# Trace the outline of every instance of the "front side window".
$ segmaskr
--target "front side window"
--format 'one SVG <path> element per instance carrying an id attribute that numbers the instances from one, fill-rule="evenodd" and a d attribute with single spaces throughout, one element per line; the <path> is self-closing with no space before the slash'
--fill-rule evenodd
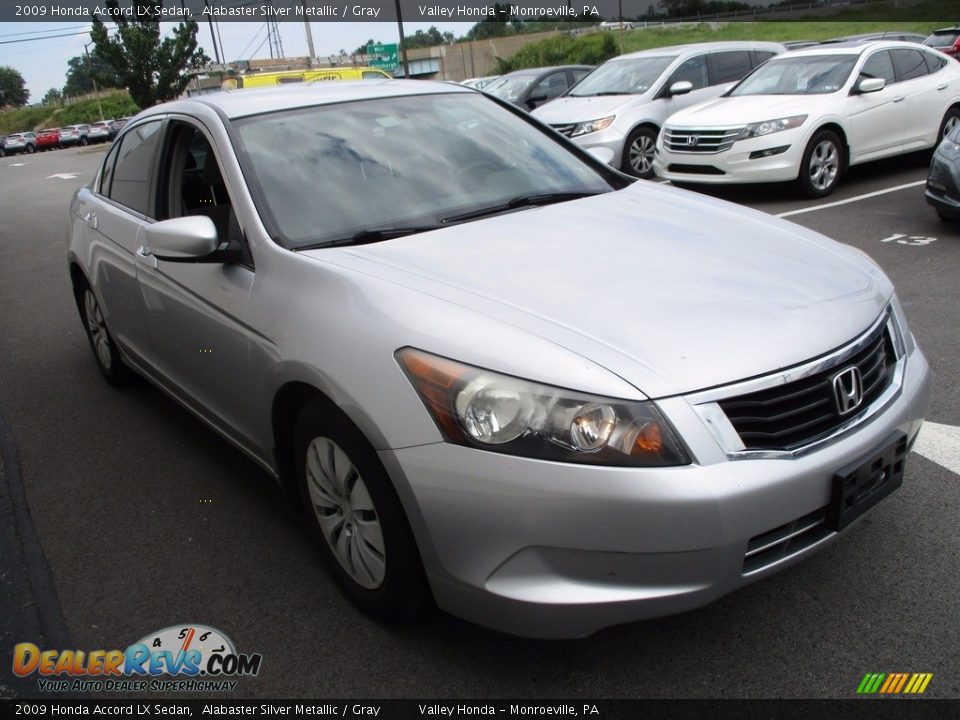
<path id="1" fill-rule="evenodd" d="M 372 229 L 441 225 L 461 215 L 484 211 L 517 198 L 562 193 L 593 194 L 612 190 L 613 180 L 557 142 L 552 133 L 546 133 L 479 94 L 458 93 L 389 98 L 326 105 L 236 119 L 239 156 L 255 197 L 256 206 L 275 239 L 287 249 L 348 241 L 358 233 Z"/>
<path id="2" fill-rule="evenodd" d="M 534 88 L 531 92 L 531 97 L 545 97 L 547 100 L 555 98 L 562 94 L 567 88 L 566 71 L 560 71 L 551 74 L 542 79 Z"/>
<path id="3" fill-rule="evenodd" d="M 770 60 L 747 77 L 730 92 L 730 96 L 776 95 L 801 95 L 826 94 L 838 91 L 844 86 L 858 58 L 856 55 L 811 55 L 797 57 L 779 56 Z"/>
<path id="4" fill-rule="evenodd" d="M 887 85 L 895 84 L 896 80 L 893 64 L 888 50 L 882 50 L 872 54 L 864 64 L 861 70 L 861 76 L 868 78 L 883 78 Z"/>
<path id="5" fill-rule="evenodd" d="M 136 212 L 144 215 L 148 214 L 149 198 L 150 172 L 159 137 L 160 119 L 139 125 L 123 135 L 118 151 L 109 191 L 106 195 L 116 202 Z"/>
<path id="6" fill-rule="evenodd" d="M 708 77 L 705 56 L 700 55 L 688 59 L 673 71 L 665 87 L 670 88 L 674 83 L 685 81 L 690 82 L 695 90 L 707 87 L 708 83 Z"/>
<path id="7" fill-rule="evenodd" d="M 711 53 L 712 73 L 713 84 L 721 84 L 739 81 L 753 69 L 748 51 L 725 51 L 721 52 Z"/>
<path id="8" fill-rule="evenodd" d="M 574 97 L 584 97 L 602 95 L 641 94 L 650 90 L 675 58 L 671 56 L 651 56 L 609 61 L 599 67 L 581 81 L 568 95 Z"/>

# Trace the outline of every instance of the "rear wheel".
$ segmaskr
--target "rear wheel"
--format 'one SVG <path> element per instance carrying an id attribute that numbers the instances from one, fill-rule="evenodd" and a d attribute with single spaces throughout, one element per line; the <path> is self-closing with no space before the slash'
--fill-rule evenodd
<path id="1" fill-rule="evenodd" d="M 801 192 L 806 196 L 812 198 L 824 197 L 834 190 L 840 178 L 843 168 L 842 144 L 837 134 L 829 130 L 823 130 L 816 133 L 808 144 L 802 158 L 798 182 Z"/>
<path id="2" fill-rule="evenodd" d="M 28 154 L 32 154 L 36 152 L 36 148 L 33 144 L 28 144 L 26 147 L 26 151 Z"/>
<path id="3" fill-rule="evenodd" d="M 648 179 L 653 177 L 653 163 L 657 132 L 653 127 L 640 127 L 633 130 L 626 140 L 621 167 L 622 171 L 639 178 Z"/>
<path id="4" fill-rule="evenodd" d="M 89 142 L 87 138 L 86 137 L 82 137 L 78 143 L 82 146 L 87 146 Z"/>
<path id="5" fill-rule="evenodd" d="M 95 295 L 87 285 L 83 285 L 78 291 L 78 304 L 88 339 L 100 372 L 109 383 L 115 385 L 121 385 L 127 382 L 131 377 L 132 373 L 123 363 L 115 342 L 110 334 Z"/>
<path id="6" fill-rule="evenodd" d="M 309 524 L 314 532 L 321 552 L 348 597 L 363 610 L 382 619 L 399 620 L 412 616 L 422 607 L 428 595 L 427 585 L 418 550 L 398 496 L 376 453 L 361 433 L 338 408 L 320 398 L 308 402 L 297 420 L 294 446 L 297 480 Z"/>

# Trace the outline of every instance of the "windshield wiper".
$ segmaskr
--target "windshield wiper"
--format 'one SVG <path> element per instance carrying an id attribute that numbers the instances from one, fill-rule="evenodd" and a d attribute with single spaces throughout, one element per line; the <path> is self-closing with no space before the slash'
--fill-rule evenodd
<path id="1" fill-rule="evenodd" d="M 600 192 L 558 192 L 518 196 L 500 204 L 444 218 L 442 222 L 446 224 L 453 223 L 495 215 L 524 207 L 541 206 L 603 194 Z"/>
<path id="2" fill-rule="evenodd" d="M 348 237 L 293 248 L 297 251 L 310 250 L 338 246 L 357 245 L 382 241 L 434 230 L 443 229 L 444 225 L 434 224 L 433 225 L 405 226 L 361 230 Z"/>
<path id="3" fill-rule="evenodd" d="M 571 94 L 572 97 L 586 97 L 609 96 L 616 96 L 623 95 L 636 94 L 631 92 L 623 91 L 605 91 L 601 92 L 592 93 L 576 94 Z"/>

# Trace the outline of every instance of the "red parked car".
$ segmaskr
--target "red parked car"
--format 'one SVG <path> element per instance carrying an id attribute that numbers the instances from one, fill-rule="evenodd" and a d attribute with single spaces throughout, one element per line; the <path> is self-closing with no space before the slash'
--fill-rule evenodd
<path id="1" fill-rule="evenodd" d="M 55 128 L 51 129 L 46 129 L 38 131 L 36 135 L 37 145 L 37 149 L 42 150 L 55 149 L 59 147 L 59 128 Z"/>
<path id="2" fill-rule="evenodd" d="M 960 60 L 960 26 L 935 30 L 924 42 L 925 45 L 932 47 L 959 60 Z"/>

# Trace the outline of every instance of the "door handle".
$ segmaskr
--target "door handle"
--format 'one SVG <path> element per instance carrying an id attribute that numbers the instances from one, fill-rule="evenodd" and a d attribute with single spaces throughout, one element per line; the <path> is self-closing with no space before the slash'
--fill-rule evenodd
<path id="1" fill-rule="evenodd" d="M 136 261 L 139 263 L 155 269 L 158 267 L 158 262 L 156 256 L 152 255 L 152 254 L 147 246 L 143 245 L 138 248 L 135 254 Z"/>
<path id="2" fill-rule="evenodd" d="M 939 91 L 942 91 L 948 87 L 948 83 L 941 83 L 935 88 Z"/>
<path id="3" fill-rule="evenodd" d="M 895 96 L 892 101 L 893 103 L 897 103 L 901 102 L 906 98 L 903 96 Z"/>
<path id="4" fill-rule="evenodd" d="M 97 229 L 98 222 L 96 214 L 92 210 L 88 210 L 82 217 L 82 220 L 89 226 L 93 229 Z"/>

